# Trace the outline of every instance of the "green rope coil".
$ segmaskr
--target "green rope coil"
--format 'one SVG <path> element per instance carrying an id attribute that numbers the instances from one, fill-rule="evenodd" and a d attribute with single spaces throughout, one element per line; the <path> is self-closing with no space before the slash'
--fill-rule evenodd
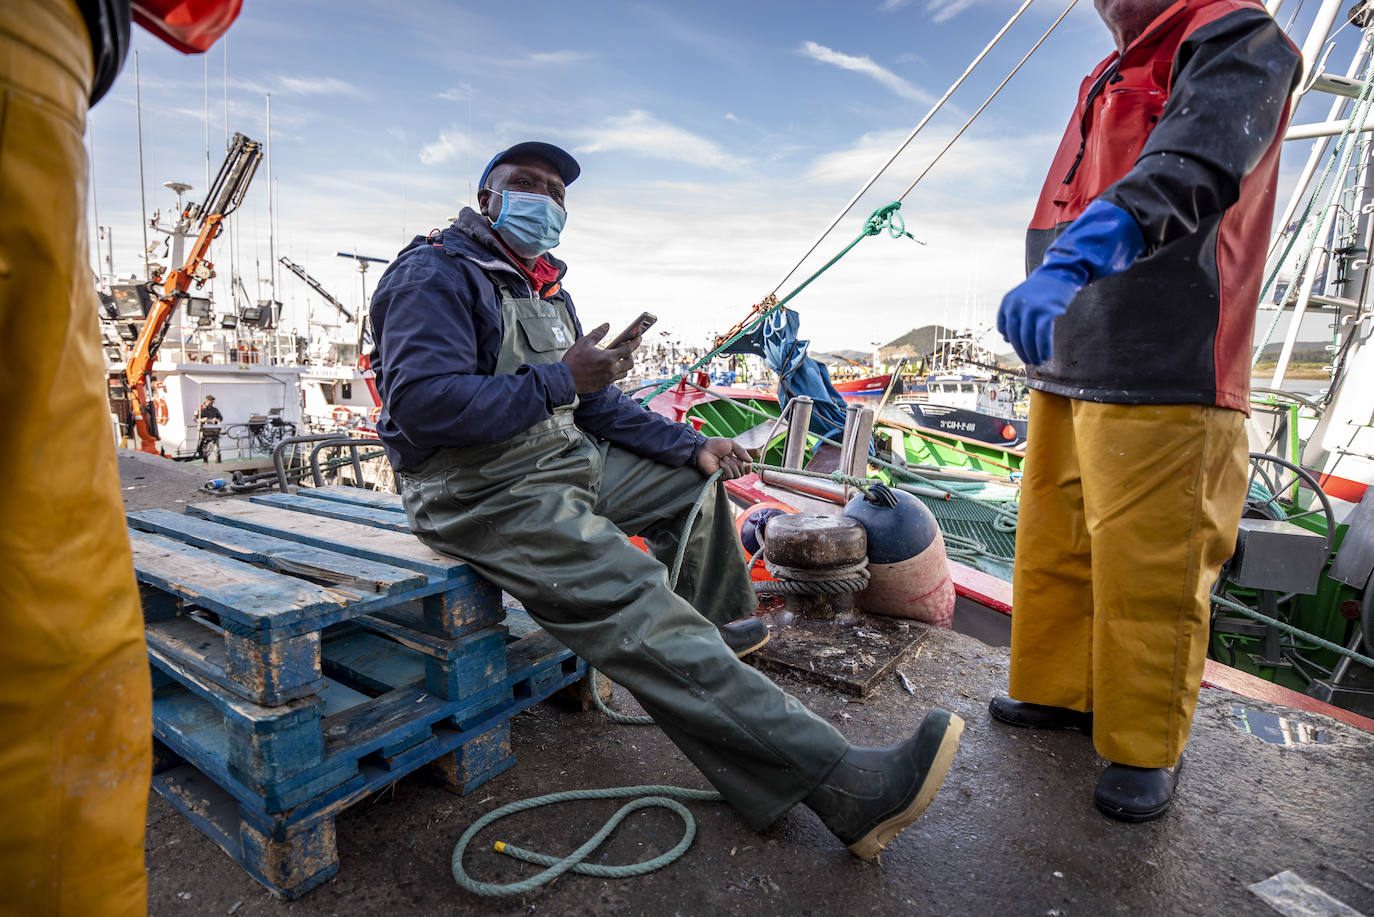
<path id="1" fill-rule="evenodd" d="M 645 874 L 673 862 L 689 848 L 695 836 L 695 821 L 687 809 L 670 797 L 701 801 L 720 802 L 724 799 L 718 792 L 659 785 L 636 786 L 561 792 L 514 802 L 498 808 L 479 819 L 463 834 L 454 849 L 451 860 L 452 873 L 458 885 L 477 896 L 490 897 L 519 895 L 544 885 L 567 872 L 611 878 L 623 878 Z M 461 863 L 468 845 L 479 832 L 491 824 L 512 814 L 560 802 L 629 797 L 640 796 L 619 809 L 592 837 L 566 856 L 554 857 L 498 842 L 493 849 L 517 859 L 548 867 L 536 875 L 508 884 L 481 882 L 469 876 Z M 626 817 L 634 811 L 649 807 L 667 808 L 682 817 L 685 827 L 684 836 L 674 847 L 662 854 L 639 863 L 610 866 L 589 865 L 582 862 L 597 849 Z"/>

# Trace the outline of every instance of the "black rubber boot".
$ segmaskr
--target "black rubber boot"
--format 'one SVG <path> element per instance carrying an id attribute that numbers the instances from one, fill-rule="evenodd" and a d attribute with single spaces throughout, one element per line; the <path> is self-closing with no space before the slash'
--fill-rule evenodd
<path id="1" fill-rule="evenodd" d="M 1162 768 L 1143 768 L 1113 763 L 1104 770 L 1096 786 L 1094 802 L 1099 811 L 1116 820 L 1134 823 L 1152 820 L 1163 815 L 1170 806 L 1182 765 L 1182 757 L 1174 767 Z"/>
<path id="2" fill-rule="evenodd" d="M 1019 727 L 1037 729 L 1075 729 L 1088 735 L 1092 734 L 1092 712 L 1081 712 L 1066 708 L 1020 702 L 1008 697 L 996 697 L 989 703 L 989 711 L 993 718 L 1003 723 Z"/>
<path id="3" fill-rule="evenodd" d="M 959 716 L 937 708 L 926 716 L 914 736 L 901 744 L 877 748 L 852 746 L 804 801 L 854 854 L 865 860 L 872 860 L 896 835 L 916 820 L 929 805 L 946 777 L 965 723 Z"/>
<path id="4" fill-rule="evenodd" d="M 718 630 L 727 646 L 738 658 L 748 655 L 768 643 L 771 635 L 767 625 L 763 619 L 755 617 L 746 617 L 721 626 Z"/>

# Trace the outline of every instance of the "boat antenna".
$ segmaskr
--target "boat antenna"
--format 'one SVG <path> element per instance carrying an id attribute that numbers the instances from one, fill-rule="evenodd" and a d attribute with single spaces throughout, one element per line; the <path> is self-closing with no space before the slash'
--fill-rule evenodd
<path id="1" fill-rule="evenodd" d="M 270 109 L 270 93 L 266 93 L 266 141 L 265 146 L 267 173 L 269 264 L 269 274 L 270 300 L 274 305 L 274 324 L 280 321 L 281 306 L 276 293 L 275 221 L 275 210 L 273 189 L 271 116 Z"/>
<path id="2" fill-rule="evenodd" d="M 1012 26 L 1035 0 L 1025 0 L 1021 5 L 931 108 L 905 139 L 840 211 L 795 264 L 786 273 L 773 288 L 769 295 L 775 295 L 820 245 L 824 240 L 849 213 L 862 196 L 870 189 L 894 161 L 901 154 L 977 66 L 998 43 Z"/>
<path id="3" fill-rule="evenodd" d="M 204 144 L 205 152 L 205 188 L 210 189 L 210 159 L 209 136 L 210 131 L 209 110 L 209 75 L 208 54 L 203 59 L 204 67 L 204 132 L 205 140 Z"/>
<path id="4" fill-rule="evenodd" d="M 144 275 L 145 281 L 151 279 L 149 275 L 150 271 L 148 257 L 149 242 L 147 232 L 148 228 L 147 221 L 143 155 L 143 138 L 141 120 L 141 88 L 139 52 L 135 50 L 136 125 L 138 137 L 139 177 L 141 212 L 141 220 L 143 239 L 143 257 L 145 268 Z"/>

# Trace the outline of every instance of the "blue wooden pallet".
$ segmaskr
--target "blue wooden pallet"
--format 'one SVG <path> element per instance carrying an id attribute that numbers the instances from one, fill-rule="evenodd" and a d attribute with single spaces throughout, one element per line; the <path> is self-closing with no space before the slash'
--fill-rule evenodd
<path id="1" fill-rule="evenodd" d="M 281 813 L 318 800 L 322 794 L 347 792 L 364 759 L 372 755 L 388 762 L 407 753 L 433 758 L 433 728 L 445 724 L 465 729 L 476 723 L 503 719 L 586 675 L 586 665 L 542 631 L 502 644 L 502 676 L 482 685 L 477 677 L 459 699 L 446 699 L 428 689 L 427 656 L 363 629 L 349 629 L 340 635 L 327 634 L 323 643 L 327 675 L 320 693 L 271 707 L 254 704 L 187 670 L 150 647 L 150 658 L 155 669 L 154 730 L 157 737 L 244 802 L 258 805 L 269 814 Z"/>
<path id="2" fill-rule="evenodd" d="M 499 591 L 457 560 L 428 549 L 407 533 L 305 512 L 309 506 L 347 506 L 335 501 L 301 499 L 302 507 L 257 506 L 238 500 L 190 507 L 185 515 L 157 509 L 132 513 L 129 518 L 136 571 L 143 594 L 149 643 L 187 668 L 256 704 L 273 705 L 313 694 L 323 686 L 319 654 L 321 632 L 330 625 L 375 615 L 378 629 L 403 627 L 427 637 L 449 640 L 498 626 L 502 618 Z M 217 633 L 210 639 L 186 623 L 187 610 L 203 610 L 216 616 Z M 453 661 L 436 661 L 436 670 Z"/>
<path id="3" fill-rule="evenodd" d="M 367 794 L 428 763 L 451 790 L 466 792 L 510 766 L 508 720 L 514 713 L 585 677 L 588 667 L 519 612 L 501 609 L 499 592 L 461 562 L 428 549 L 407 532 L 398 497 L 347 488 L 322 488 L 311 496 L 222 501 L 190 507 L 185 515 L 157 510 L 129 514 L 154 679 L 154 730 L 159 762 L 153 786 L 256 878 L 283 896 L 295 898 L 336 872 L 333 815 Z"/>
<path id="4" fill-rule="evenodd" d="M 514 714 L 586 676 L 586 665 L 578 660 L 570 671 L 563 665 L 517 684 L 509 703 L 484 711 L 469 722 L 451 716 L 429 724 L 423 740 L 407 747 L 404 725 L 384 735 L 373 734 L 353 747 L 375 749 L 355 759 L 353 776 L 283 812 L 272 811 L 245 786 L 226 774 L 222 759 L 197 760 L 207 747 L 203 738 L 190 748 L 179 733 L 159 728 L 159 703 L 165 698 L 154 698 L 156 760 L 152 788 L 261 883 L 285 898 L 297 898 L 338 872 L 334 818 L 347 807 L 425 765 L 442 784 L 456 793 L 467 793 L 516 764 L 510 751 L 509 718 Z M 350 715 L 357 724 L 368 719 L 364 704 L 340 710 L 329 718 L 347 726 Z M 387 755 L 389 738 L 395 750 Z"/>

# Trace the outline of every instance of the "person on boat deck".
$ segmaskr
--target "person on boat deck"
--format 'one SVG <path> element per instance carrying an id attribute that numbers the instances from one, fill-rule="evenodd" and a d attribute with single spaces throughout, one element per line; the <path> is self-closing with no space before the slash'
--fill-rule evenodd
<path id="1" fill-rule="evenodd" d="M 215 399 L 213 395 L 207 395 L 198 410 L 197 415 L 197 420 L 201 423 L 220 423 L 223 419 L 222 413 L 215 407 Z"/>
<path id="2" fill-rule="evenodd" d="M 994 718 L 1021 727 L 1081 729 L 1110 763 L 1096 784 L 1095 805 L 1109 817 L 1139 822 L 1163 815 L 1172 799 L 1200 687 L 1209 632 L 1209 591 L 1222 563 L 1232 554 L 1246 489 L 1248 402 L 1252 332 L 1273 209 L 1280 146 L 1301 64 L 1300 55 L 1258 1 L 1246 0 L 1095 0 L 1117 48 L 1086 77 L 1027 234 L 1027 280 L 1005 296 L 997 326 L 1027 365 L 1031 398 L 1014 579 L 1010 695 L 991 701 Z"/>
<path id="3" fill-rule="evenodd" d="M 477 211 L 467 207 L 446 230 L 412 240 L 382 276 L 369 307 L 375 342 L 371 357 L 383 403 L 377 431 L 398 474 L 410 527 L 425 544 L 468 562 L 477 572 L 519 600 L 542 627 L 630 693 L 754 829 L 759 829 L 802 801 L 858 856 L 870 858 L 924 810 L 946 775 L 963 723 L 945 710 L 931 712 L 910 739 L 888 748 L 852 747 L 834 728 L 738 658 L 767 641 L 723 486 L 714 484 L 690 533 L 675 593 L 667 577 L 683 526 L 710 473 L 738 477 L 748 454 L 727 438 L 708 438 L 639 407 L 612 383 L 628 374 L 638 341 L 600 349 L 607 324 L 584 334 L 563 281 L 566 265 L 551 255 L 566 218 L 566 188 L 581 172 L 573 157 L 551 144 L 526 141 L 495 155 L 480 178 Z M 632 535 L 643 536 L 653 555 L 631 545 Z"/>

